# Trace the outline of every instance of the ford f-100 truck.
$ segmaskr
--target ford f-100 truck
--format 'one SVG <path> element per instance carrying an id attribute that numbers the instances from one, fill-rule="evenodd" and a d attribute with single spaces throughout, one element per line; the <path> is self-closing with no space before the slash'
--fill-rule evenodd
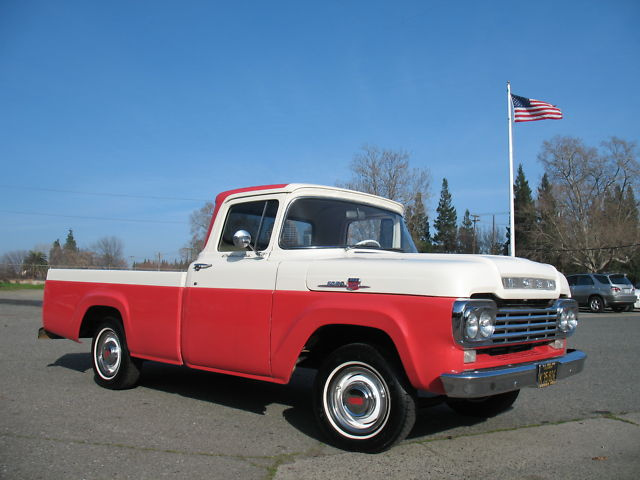
<path id="1" fill-rule="evenodd" d="M 490 416 L 510 408 L 523 387 L 545 387 L 581 371 L 586 357 L 581 351 L 567 349 L 566 340 L 577 327 L 578 308 L 564 276 L 551 266 L 513 257 L 476 255 L 418 254 L 404 221 L 402 205 L 388 199 L 344 189 L 302 184 L 289 184 L 246 188 L 219 193 L 204 248 L 186 272 L 121 271 L 65 269 L 49 269 L 44 293 L 42 338 L 92 339 L 91 350 L 96 383 L 109 389 L 133 388 L 139 377 L 144 359 L 286 384 L 298 366 L 315 368 L 314 408 L 320 429 L 331 443 L 346 449 L 371 452 L 382 451 L 404 438 L 414 425 L 417 400 L 444 401 L 455 410 L 465 415 Z"/>

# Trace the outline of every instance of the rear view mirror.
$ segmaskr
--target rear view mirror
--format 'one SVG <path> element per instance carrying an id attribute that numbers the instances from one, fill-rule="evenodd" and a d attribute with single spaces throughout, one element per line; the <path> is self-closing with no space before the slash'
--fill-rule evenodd
<path id="1" fill-rule="evenodd" d="M 250 248 L 251 242 L 251 237 L 250 233 L 245 230 L 238 230 L 233 236 L 233 242 L 234 246 L 238 248 L 245 249 Z"/>
<path id="2" fill-rule="evenodd" d="M 365 212 L 358 209 L 354 210 L 346 210 L 345 213 L 345 217 L 350 220 L 362 220 L 366 218 L 366 216 Z"/>

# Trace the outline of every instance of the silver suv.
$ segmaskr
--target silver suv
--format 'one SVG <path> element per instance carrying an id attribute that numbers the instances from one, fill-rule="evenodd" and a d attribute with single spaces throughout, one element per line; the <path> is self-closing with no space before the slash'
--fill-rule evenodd
<path id="1" fill-rule="evenodd" d="M 636 300 L 635 290 L 633 285 L 629 279 L 623 274 L 578 274 L 567 276 L 572 296 L 581 306 L 586 306 L 593 312 L 602 312 L 605 307 L 611 307 L 615 312 L 631 311 Z"/>

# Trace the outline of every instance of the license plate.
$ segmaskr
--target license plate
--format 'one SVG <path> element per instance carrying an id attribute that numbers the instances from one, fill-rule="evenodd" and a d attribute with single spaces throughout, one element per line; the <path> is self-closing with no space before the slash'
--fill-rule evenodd
<path id="1" fill-rule="evenodd" d="M 558 362 L 551 362 L 544 364 L 539 364 L 537 368 L 537 384 L 539 388 L 547 387 L 556 383 L 557 379 L 557 372 Z"/>

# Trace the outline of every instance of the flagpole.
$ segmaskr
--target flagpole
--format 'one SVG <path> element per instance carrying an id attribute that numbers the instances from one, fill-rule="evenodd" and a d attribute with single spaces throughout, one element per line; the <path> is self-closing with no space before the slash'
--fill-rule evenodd
<path id="1" fill-rule="evenodd" d="M 510 256 L 515 257 L 515 231 L 514 208 L 514 179 L 513 156 L 513 144 L 512 121 L 512 106 L 510 82 L 508 80 L 507 85 L 508 124 L 509 152 L 509 186 L 510 209 L 510 246 L 509 250 Z"/>

